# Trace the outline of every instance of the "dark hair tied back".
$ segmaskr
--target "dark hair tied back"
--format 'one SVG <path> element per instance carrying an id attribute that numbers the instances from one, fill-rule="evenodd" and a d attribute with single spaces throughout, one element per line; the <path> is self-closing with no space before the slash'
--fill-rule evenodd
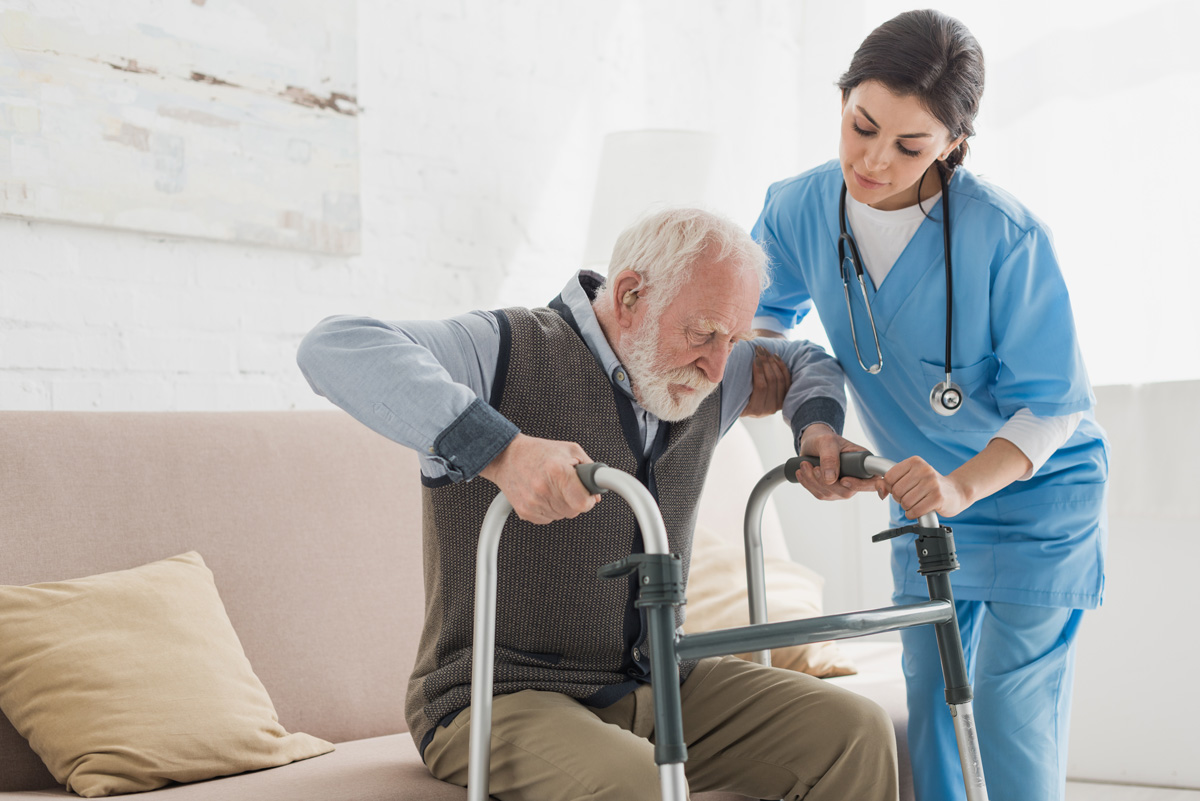
<path id="1" fill-rule="evenodd" d="M 869 34 L 855 53 L 847 70 L 839 79 L 837 84 L 846 99 L 853 88 L 866 81 L 878 81 L 896 95 L 916 97 L 929 112 L 949 130 L 952 139 L 974 135 L 974 122 L 983 92 L 985 74 L 983 52 L 976 39 L 962 23 L 936 10 L 919 10 L 905 12 L 882 24 Z M 947 177 L 963 162 L 968 149 L 967 138 L 940 165 Z"/>

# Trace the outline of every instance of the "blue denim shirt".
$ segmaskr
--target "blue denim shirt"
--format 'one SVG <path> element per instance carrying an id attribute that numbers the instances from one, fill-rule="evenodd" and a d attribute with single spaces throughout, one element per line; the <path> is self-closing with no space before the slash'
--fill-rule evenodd
<path id="1" fill-rule="evenodd" d="M 422 473 L 431 479 L 447 476 L 456 481 L 473 479 L 518 433 L 517 427 L 488 405 L 499 355 L 500 335 L 495 312 L 475 311 L 444 320 L 386 322 L 364 317 L 337 316 L 324 319 L 301 341 L 297 363 L 312 388 L 374 431 L 418 451 Z M 782 407 L 785 418 L 791 421 L 796 440 L 807 425 L 821 421 L 840 433 L 844 420 L 844 377 L 838 362 L 811 342 L 765 338 L 736 344 L 728 360 L 722 383 L 721 431 L 726 432 L 745 408 L 751 393 L 755 344 L 777 353 L 790 368 L 792 382 Z M 617 388 L 629 397 L 637 414 L 645 448 L 653 441 L 660 421 L 634 400 L 627 373 L 604 336 L 579 274 L 570 279 L 560 297 L 574 316 L 584 340 Z"/>

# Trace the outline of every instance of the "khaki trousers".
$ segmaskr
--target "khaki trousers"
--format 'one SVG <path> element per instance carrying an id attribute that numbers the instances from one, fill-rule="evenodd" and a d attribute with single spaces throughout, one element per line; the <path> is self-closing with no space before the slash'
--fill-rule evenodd
<path id="1" fill-rule="evenodd" d="M 688 750 L 685 772 L 691 791 L 728 790 L 755 798 L 818 801 L 896 801 L 898 794 L 896 747 L 892 723 L 880 707 L 861 696 L 803 674 L 726 657 L 701 660 L 681 689 L 684 735 Z M 607 708 L 591 708 L 565 695 L 530 690 L 494 697 L 490 793 L 502 801 L 659 801 L 658 770 L 653 758 L 654 714 L 649 686 L 644 686 Z M 467 781 L 470 710 L 465 710 L 446 727 L 438 729 L 423 756 L 434 777 L 465 787 Z"/>

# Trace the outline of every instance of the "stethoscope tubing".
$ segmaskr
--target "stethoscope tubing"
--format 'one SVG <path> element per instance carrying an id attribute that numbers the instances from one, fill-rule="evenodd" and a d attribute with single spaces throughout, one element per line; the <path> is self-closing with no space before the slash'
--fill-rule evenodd
<path id="1" fill-rule="evenodd" d="M 857 359 L 862 369 L 873 376 L 882 370 L 883 356 L 876 325 L 865 285 L 864 268 L 856 242 L 848 230 L 846 208 L 847 186 L 843 179 L 839 200 L 839 226 L 838 249 L 839 267 L 850 324 L 851 336 Z M 946 292 L 946 318 L 944 363 L 945 381 L 934 386 L 930 394 L 930 402 L 935 412 L 946 417 L 956 413 L 965 399 L 960 389 L 951 379 L 953 314 L 953 270 L 952 266 L 950 204 L 947 178 L 939 167 L 937 171 L 942 194 L 944 259 Z M 858 342 L 846 264 L 847 247 L 849 249 L 850 261 L 859 284 L 877 353 L 876 361 L 869 366 L 863 360 Z"/>
<path id="2" fill-rule="evenodd" d="M 856 242 L 848 232 L 845 222 L 846 218 L 846 200 L 847 188 L 843 181 L 839 202 L 840 233 L 838 242 L 839 266 L 850 323 L 850 329 L 857 360 L 864 371 L 872 375 L 879 374 L 883 365 L 883 357 L 871 306 L 865 284 L 863 267 Z M 847 245 L 850 249 L 852 265 L 854 269 L 867 313 L 877 353 L 877 361 L 868 367 L 863 361 L 858 343 L 850 293 L 848 276 L 845 267 L 845 252 Z"/>

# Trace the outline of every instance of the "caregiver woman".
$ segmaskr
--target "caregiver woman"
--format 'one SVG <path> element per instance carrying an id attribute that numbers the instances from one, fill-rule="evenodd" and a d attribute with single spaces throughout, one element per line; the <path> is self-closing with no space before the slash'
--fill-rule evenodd
<path id="1" fill-rule="evenodd" d="M 892 526 L 934 511 L 953 528 L 962 568 L 951 576 L 972 678 L 980 746 L 991 798 L 1036 801 L 1063 798 L 1076 634 L 1083 611 L 1100 605 L 1104 580 L 1107 442 L 1092 413 L 1094 399 L 1077 342 L 1068 294 L 1046 226 L 1016 199 L 961 168 L 985 81 L 982 49 L 964 25 L 934 10 L 902 13 L 866 37 L 839 83 L 842 98 L 839 158 L 772 186 L 754 232 L 774 263 L 774 281 L 761 298 L 756 327 L 784 333 L 815 307 L 844 370 L 867 434 L 879 454 L 899 463 L 876 484 L 836 476 L 835 449 L 857 449 L 832 433 L 806 439 L 813 454 L 824 454 L 821 471 L 804 466 L 798 478 L 815 496 L 832 499 L 871 489 L 891 495 Z M 902 633 L 909 712 L 909 740 L 918 799 L 929 801 L 965 797 L 932 626 Z M 897 604 L 928 599 L 909 536 L 893 540 L 892 565 Z M 931 392 L 946 380 L 947 367 L 962 396 L 936 411 Z M 837 246 L 843 223 L 849 235 L 844 261 L 851 307 L 848 311 Z M 948 286 L 953 298 L 950 366 L 946 364 Z M 851 261 L 854 254 L 865 271 L 861 290 Z M 949 266 L 946 261 L 946 205 L 949 211 Z"/>

